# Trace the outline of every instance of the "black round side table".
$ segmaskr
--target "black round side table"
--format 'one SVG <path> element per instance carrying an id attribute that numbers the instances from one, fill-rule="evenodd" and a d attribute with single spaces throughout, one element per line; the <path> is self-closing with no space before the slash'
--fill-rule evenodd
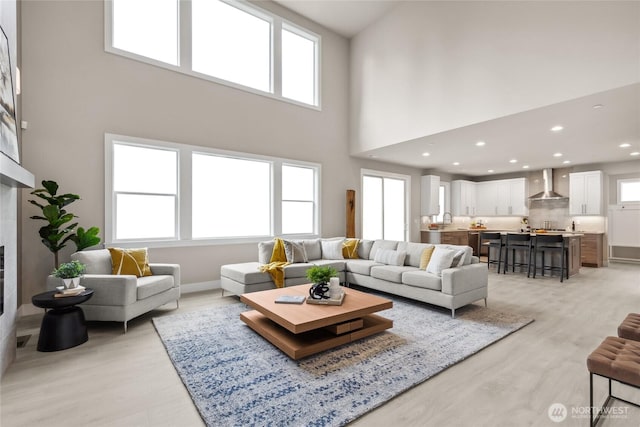
<path id="1" fill-rule="evenodd" d="M 32 301 L 33 305 L 41 308 L 48 309 L 43 318 L 38 341 L 37 350 L 43 352 L 48 352 L 62 350 L 80 345 L 88 340 L 88 334 L 84 314 L 81 308 L 76 306 L 90 299 L 94 292 L 93 289 L 87 288 L 78 295 L 74 296 L 61 297 L 55 298 L 56 291 L 50 291 L 39 294 L 32 297 Z"/>

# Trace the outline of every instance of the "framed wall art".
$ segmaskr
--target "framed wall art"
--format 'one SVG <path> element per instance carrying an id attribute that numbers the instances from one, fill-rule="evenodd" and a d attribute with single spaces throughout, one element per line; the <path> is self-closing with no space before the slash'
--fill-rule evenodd
<path id="1" fill-rule="evenodd" d="M 0 37 L 0 150 L 19 164 L 18 136 L 17 132 L 12 72 L 9 43 L 8 39 L 4 30 L 0 27 L 1 34 Z"/>

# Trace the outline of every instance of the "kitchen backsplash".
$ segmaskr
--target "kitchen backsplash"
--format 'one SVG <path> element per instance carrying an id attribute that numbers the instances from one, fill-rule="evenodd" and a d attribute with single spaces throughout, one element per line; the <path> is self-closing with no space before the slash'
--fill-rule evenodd
<path id="1" fill-rule="evenodd" d="M 540 228 L 544 228 L 545 221 L 550 221 L 550 228 L 569 230 L 574 220 L 576 231 L 594 232 L 592 233 L 603 232 L 606 230 L 606 217 L 602 216 L 577 216 L 573 217 L 569 215 L 569 205 L 567 200 L 546 200 L 532 203 L 529 210 L 528 222 L 532 229 Z M 481 222 L 489 229 L 518 231 L 525 226 L 521 223 L 522 217 L 467 217 L 462 216 L 453 218 L 451 225 L 446 225 L 450 228 L 468 228 L 472 222 Z M 427 229 L 430 223 L 429 217 L 422 217 L 422 229 Z"/>
<path id="2" fill-rule="evenodd" d="M 569 214 L 569 202 L 567 198 L 563 200 L 555 200 L 533 201 L 530 203 L 529 214 L 529 223 L 532 228 L 545 228 L 544 225 L 545 221 L 550 221 L 550 228 L 555 229 L 566 229 L 571 226 L 571 222 L 572 220 Z"/>

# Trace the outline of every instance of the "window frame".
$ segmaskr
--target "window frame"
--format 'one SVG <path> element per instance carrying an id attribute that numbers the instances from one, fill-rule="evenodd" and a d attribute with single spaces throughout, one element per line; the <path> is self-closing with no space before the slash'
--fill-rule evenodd
<path id="1" fill-rule="evenodd" d="M 299 163 L 283 162 L 279 170 L 281 174 L 283 166 L 311 169 L 314 171 L 313 180 L 313 200 L 309 201 L 310 200 L 285 199 L 281 193 L 279 202 L 280 204 L 280 210 L 282 210 L 283 204 L 285 202 L 300 202 L 305 203 L 312 202 L 313 206 L 313 213 L 312 226 L 314 230 L 318 230 L 320 226 L 319 218 L 320 212 L 319 200 L 320 196 L 320 173 L 312 166 Z M 288 234 L 285 236 L 304 236 L 304 234 Z M 280 215 L 280 231 L 282 231 L 282 215 Z M 282 178 L 280 181 L 280 191 L 282 191 Z"/>
<path id="2" fill-rule="evenodd" d="M 622 201 L 621 199 L 622 189 L 622 185 L 625 183 L 636 183 L 640 186 L 640 178 L 629 178 L 625 179 L 618 179 L 617 182 L 617 203 L 620 205 L 640 205 L 640 200 L 636 201 Z"/>
<path id="3" fill-rule="evenodd" d="M 104 48 L 106 52 L 151 65 L 212 82 L 236 89 L 322 112 L 322 99 L 321 95 L 322 81 L 322 38 L 319 34 L 292 22 L 274 13 L 242 0 L 219 0 L 254 16 L 271 21 L 271 73 L 270 80 L 271 84 L 270 93 L 192 70 L 192 29 L 191 24 L 192 8 L 190 0 L 178 0 L 178 65 L 173 65 L 138 54 L 117 48 L 113 46 L 113 4 L 111 0 L 104 0 Z M 309 104 L 282 96 L 282 57 L 281 34 L 283 28 L 293 32 L 315 42 L 315 67 L 314 98 L 315 104 Z"/>
<path id="4" fill-rule="evenodd" d="M 105 133 L 104 139 L 105 149 L 105 201 L 104 244 L 109 245 L 117 245 L 123 247 L 164 247 L 203 246 L 227 244 L 254 243 L 281 236 L 293 239 L 307 239 L 318 238 L 322 235 L 321 222 L 322 203 L 321 194 L 322 165 L 317 163 L 211 148 L 109 133 Z M 270 234 L 266 235 L 233 237 L 234 238 L 192 238 L 192 157 L 194 153 L 266 162 L 270 164 L 271 181 L 270 198 L 271 219 Z M 176 239 L 116 239 L 115 193 L 113 189 L 113 143 L 121 143 L 152 148 L 174 150 L 178 152 L 178 180 L 176 218 Z M 282 165 L 310 168 L 314 171 L 315 194 L 314 192 L 314 232 L 305 234 L 282 234 Z"/>
<path id="5" fill-rule="evenodd" d="M 363 189 L 364 185 L 364 177 L 367 176 L 375 177 L 384 179 L 385 178 L 400 180 L 405 182 L 404 194 L 405 206 L 404 241 L 409 241 L 411 232 L 411 224 L 410 220 L 411 216 L 411 176 L 407 175 L 388 172 L 368 169 L 361 169 L 360 188 Z M 362 207 L 360 214 L 361 223 L 364 227 L 364 191 L 362 189 L 360 198 L 360 204 Z M 384 225 L 383 228 L 383 239 L 385 239 L 384 234 Z M 361 230 L 361 234 L 364 236 L 364 230 Z M 383 204 L 384 202 L 384 193 L 383 195 Z M 384 223 L 384 215 L 383 217 L 383 225 Z"/>

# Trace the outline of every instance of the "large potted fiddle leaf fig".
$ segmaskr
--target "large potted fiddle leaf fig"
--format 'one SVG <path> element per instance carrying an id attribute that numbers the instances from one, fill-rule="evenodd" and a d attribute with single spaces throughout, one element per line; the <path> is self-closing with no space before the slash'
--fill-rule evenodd
<path id="1" fill-rule="evenodd" d="M 73 221 L 76 216 L 65 209 L 68 205 L 80 199 L 79 195 L 68 193 L 58 194 L 59 185 L 54 181 L 42 180 L 42 188 L 36 189 L 30 193 L 41 200 L 29 200 L 30 203 L 41 209 L 42 215 L 31 216 L 31 219 L 42 220 L 47 223 L 38 230 L 42 242 L 54 255 L 54 264 L 57 269 L 59 265 L 58 252 L 67 245 L 65 244 L 70 240 L 76 244 L 77 250 L 81 250 L 99 243 L 100 239 L 97 235 L 100 230 L 96 227 L 92 227 L 85 231 L 82 227 L 78 227 L 77 231 L 74 231 L 79 224 Z"/>

